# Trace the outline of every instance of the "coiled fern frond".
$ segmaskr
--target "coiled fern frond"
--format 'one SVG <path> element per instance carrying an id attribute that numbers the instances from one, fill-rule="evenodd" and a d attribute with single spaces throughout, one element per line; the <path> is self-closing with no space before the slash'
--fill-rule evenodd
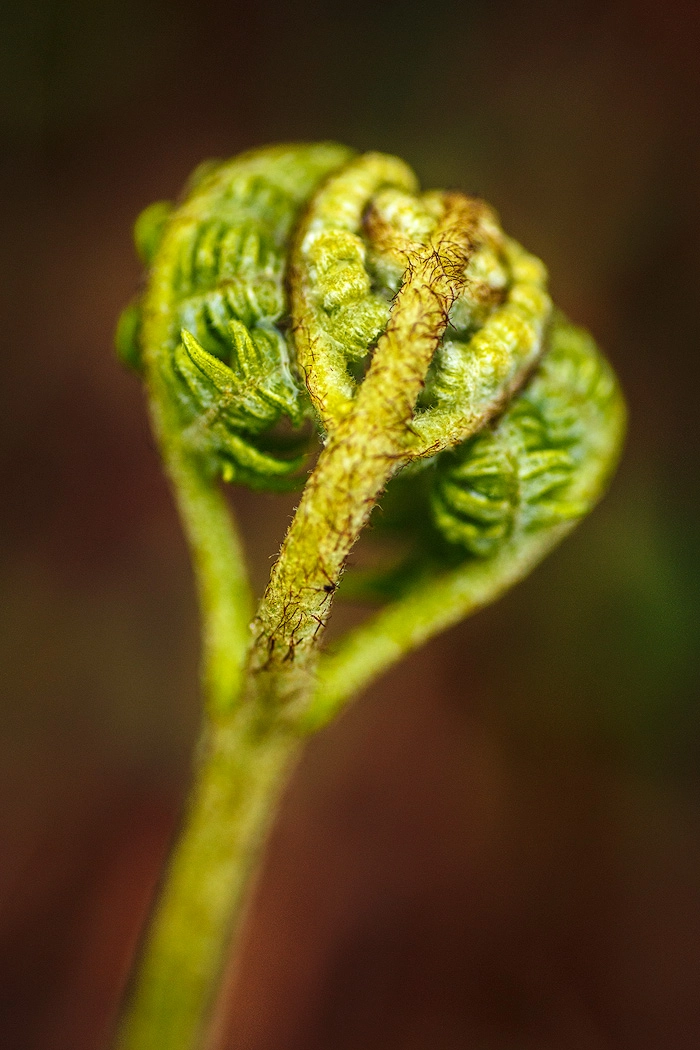
<path id="1" fill-rule="evenodd" d="M 177 208 L 160 201 L 143 212 L 136 224 L 136 244 L 150 269 L 147 291 L 130 309 L 120 325 L 122 353 L 130 363 L 144 362 L 157 376 L 170 403 L 176 408 L 182 440 L 212 474 L 256 487 L 278 487 L 297 471 L 303 461 L 268 449 L 263 438 L 283 419 L 297 429 L 306 415 L 307 399 L 299 382 L 284 325 L 289 320 L 284 284 L 289 239 L 299 211 L 318 182 L 348 157 L 349 151 L 337 145 L 280 147 L 243 156 L 226 163 L 208 163 L 196 171 L 182 202 Z M 303 444 L 303 435 L 288 444 Z"/>
<path id="2" fill-rule="evenodd" d="M 121 355 L 145 379 L 154 428 L 192 550 L 203 621 L 206 721 L 200 763 L 183 832 L 173 858 L 119 1041 L 120 1050 L 194 1050 L 202 1044 L 231 929 L 240 913 L 245 884 L 300 738 L 329 720 L 351 697 L 410 650 L 497 597 L 527 574 L 599 499 L 618 459 L 625 423 L 625 406 L 614 375 L 591 338 L 552 308 L 544 265 L 504 232 L 494 211 L 484 202 L 455 191 L 422 191 L 412 170 L 399 158 L 327 144 L 276 146 L 200 167 L 175 205 L 157 202 L 136 221 L 135 242 L 147 269 L 143 290 L 122 316 L 116 339 Z M 254 609 L 243 553 L 220 481 L 267 489 L 305 487 L 259 606 Z M 326 625 L 336 593 L 380 599 L 377 613 L 322 651 Z M 372 572 L 347 569 L 350 552 L 371 518 L 376 536 L 391 530 L 401 538 L 401 556 L 384 557 Z M 315 435 L 318 458 L 306 479 Z"/>
<path id="3" fill-rule="evenodd" d="M 601 446 L 601 432 L 608 425 L 616 394 L 614 377 L 589 336 L 558 319 L 553 325 L 548 338 L 547 351 L 531 381 L 494 425 L 443 456 L 437 466 L 430 500 L 434 522 L 446 539 L 478 557 L 491 557 L 502 544 L 520 532 L 532 532 L 584 516 L 597 496 L 596 478 L 607 449 Z"/>
<path id="4" fill-rule="evenodd" d="M 494 415 L 522 383 L 541 352 L 544 329 L 551 311 L 544 266 L 502 233 L 494 212 L 480 201 L 455 193 L 420 193 L 414 173 L 399 159 L 368 153 L 347 165 L 317 192 L 302 221 L 292 259 L 292 303 L 299 362 L 323 425 L 328 429 L 347 412 L 356 390 L 361 367 L 389 322 L 392 304 L 408 274 L 430 291 L 436 280 L 436 268 L 453 267 L 454 287 L 440 307 L 446 313 L 444 331 L 435 352 L 416 411 L 411 414 L 410 458 L 430 455 L 466 439 Z M 434 238 L 442 223 L 448 231 L 437 250 Z"/>
<path id="5" fill-rule="evenodd" d="M 275 489 L 301 485 L 310 429 L 315 425 L 323 447 L 257 615 L 250 664 L 258 672 L 291 664 L 304 670 L 291 693 L 306 694 L 332 601 L 349 553 L 388 484 L 387 507 L 397 486 L 404 491 L 403 532 L 415 542 L 403 583 L 437 566 L 490 558 L 522 538 L 570 525 L 594 505 L 614 464 L 624 424 L 624 408 L 613 374 L 590 339 L 553 310 L 544 265 L 503 232 L 495 212 L 482 201 L 454 191 L 421 191 L 414 173 L 401 159 L 377 153 L 358 154 L 335 144 L 276 146 L 198 168 L 177 206 L 157 202 L 136 222 L 136 244 L 149 269 L 145 290 L 123 317 L 117 338 L 124 357 L 147 375 L 156 430 L 180 496 L 185 475 Z M 395 565 L 365 581 L 350 579 L 340 593 L 388 593 L 386 578 L 398 579 Z M 196 536 L 200 561 L 212 546 Z M 415 527 L 427 514 L 433 531 Z"/>

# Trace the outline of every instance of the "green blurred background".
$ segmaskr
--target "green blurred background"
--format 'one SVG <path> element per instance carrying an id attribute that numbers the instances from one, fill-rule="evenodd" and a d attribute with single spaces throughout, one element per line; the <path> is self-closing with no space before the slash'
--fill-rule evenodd
<path id="1" fill-rule="evenodd" d="M 115 318 L 141 277 L 129 237 L 133 218 L 150 200 L 174 196 L 199 160 L 278 140 L 332 138 L 405 156 L 427 185 L 456 186 L 483 196 L 500 211 L 506 229 L 548 262 L 555 300 L 605 346 L 628 394 L 631 424 L 625 459 L 606 501 L 535 575 L 504 600 L 412 657 L 311 744 L 285 801 L 252 912 L 229 1045 L 248 1050 L 517 1050 L 690 1050 L 700 1045 L 700 717 L 697 664 L 700 639 L 700 438 L 696 403 L 700 368 L 700 6 L 692 0 L 617 0 L 361 3 L 116 0 L 3 0 L 0 37 L 2 238 L 0 295 L 3 299 L 0 671 L 2 684 L 0 1045 L 17 1050 L 88 1050 L 103 1044 L 183 794 L 198 717 L 196 612 L 186 550 L 150 438 L 139 384 L 116 364 L 111 346 Z M 262 586 L 292 504 L 236 492 L 258 587 Z"/>

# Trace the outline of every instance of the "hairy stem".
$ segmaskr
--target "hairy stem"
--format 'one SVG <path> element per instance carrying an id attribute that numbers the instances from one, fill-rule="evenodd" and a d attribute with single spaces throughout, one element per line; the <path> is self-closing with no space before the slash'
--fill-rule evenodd
<path id="1" fill-rule="evenodd" d="M 462 286 L 470 249 L 469 200 L 457 194 L 449 196 L 445 214 L 428 246 L 416 248 L 384 334 L 380 337 L 366 376 L 350 408 L 333 431 L 306 486 L 299 507 L 288 532 L 255 621 L 256 636 L 250 665 L 257 678 L 257 691 L 267 704 L 273 697 L 276 704 L 302 699 L 309 691 L 313 666 L 324 630 L 333 595 L 348 556 L 389 478 L 406 462 L 410 420 L 433 355 L 447 323 L 448 310 Z"/>

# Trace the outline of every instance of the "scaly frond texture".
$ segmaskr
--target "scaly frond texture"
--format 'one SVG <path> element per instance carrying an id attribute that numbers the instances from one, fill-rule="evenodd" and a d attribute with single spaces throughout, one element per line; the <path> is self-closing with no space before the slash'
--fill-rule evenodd
<path id="1" fill-rule="evenodd" d="M 422 191 L 412 170 L 399 158 L 327 144 L 275 146 L 198 168 L 177 204 L 152 204 L 136 221 L 135 244 L 147 268 L 145 289 L 123 314 L 116 337 L 120 355 L 146 382 L 153 425 L 191 546 L 203 621 L 206 716 L 186 818 L 174 849 L 118 1036 L 120 1050 L 191 1050 L 206 1044 L 224 960 L 235 944 L 251 872 L 303 736 L 322 725 L 396 660 L 457 620 L 494 600 L 529 572 L 599 499 L 617 462 L 625 425 L 625 408 L 614 374 L 588 334 L 573 326 L 551 306 L 545 266 L 504 232 L 492 207 L 460 192 Z M 253 606 L 234 518 L 221 490 L 221 481 L 267 489 L 304 488 L 257 611 Z M 378 601 L 379 611 L 325 649 L 325 627 L 336 594 Z M 349 554 L 371 518 L 374 536 L 395 535 L 401 552 L 370 571 L 346 570 Z"/>

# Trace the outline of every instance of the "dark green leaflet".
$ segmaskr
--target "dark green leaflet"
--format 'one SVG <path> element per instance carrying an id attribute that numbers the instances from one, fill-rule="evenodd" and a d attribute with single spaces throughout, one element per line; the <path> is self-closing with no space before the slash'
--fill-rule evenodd
<path id="1" fill-rule="evenodd" d="M 497 424 L 439 458 L 433 477 L 430 501 L 433 520 L 444 537 L 473 556 L 490 557 L 517 534 L 547 528 L 588 513 L 596 494 L 586 481 L 602 447 L 607 451 L 611 427 L 618 425 L 620 408 L 619 395 L 613 374 L 589 335 L 557 317 L 547 339 L 547 350 L 532 380 L 514 400 Z"/>

